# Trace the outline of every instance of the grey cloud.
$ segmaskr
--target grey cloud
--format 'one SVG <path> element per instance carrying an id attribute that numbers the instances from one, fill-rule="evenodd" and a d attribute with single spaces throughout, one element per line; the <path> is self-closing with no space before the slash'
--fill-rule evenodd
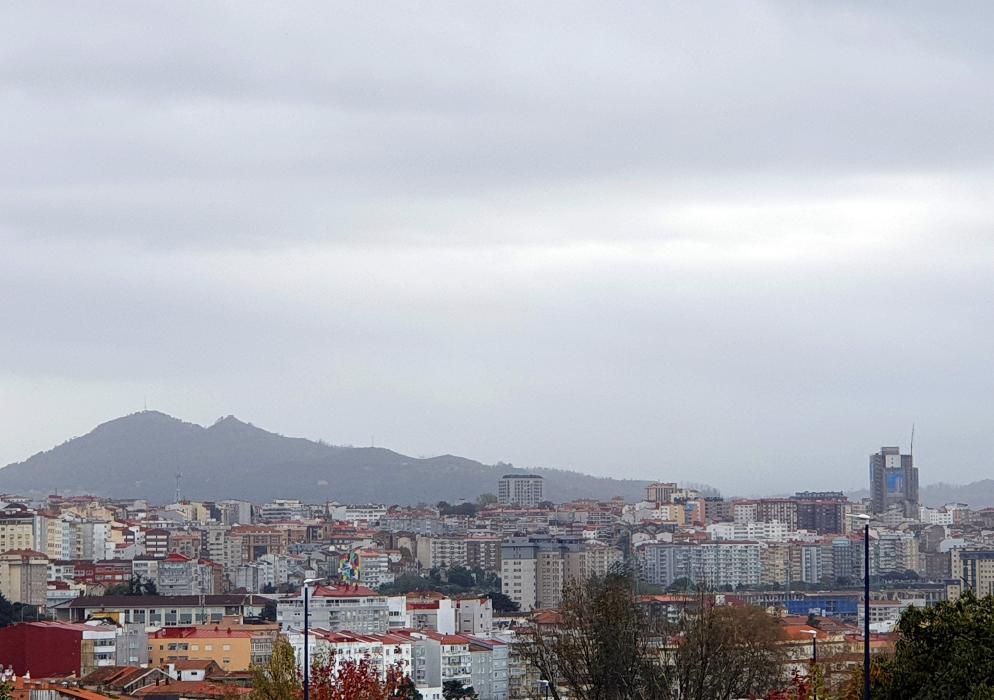
<path id="1" fill-rule="evenodd" d="M 229 412 L 287 433 L 360 443 L 369 438 L 417 454 L 447 452 L 617 474 L 710 481 L 732 492 L 861 485 L 866 453 L 920 425 L 924 480 L 968 480 L 989 468 L 992 263 L 992 53 L 984 31 L 993 12 L 982 2 L 939 11 L 927 3 L 751 3 L 610 5 L 591 3 L 311 5 L 213 4 L 24 4 L 0 9 L 0 153 L 0 418 L 33 425 L 0 447 L 0 463 L 86 430 L 98 414 L 134 410 L 147 392 L 157 407 L 201 422 Z M 59 414 L 39 429 L 13 405 Z"/>

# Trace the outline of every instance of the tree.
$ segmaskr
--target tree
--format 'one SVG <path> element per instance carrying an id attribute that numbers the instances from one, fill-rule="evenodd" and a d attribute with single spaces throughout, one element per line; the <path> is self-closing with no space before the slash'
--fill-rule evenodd
<path id="1" fill-rule="evenodd" d="M 476 581 L 472 573 L 464 567 L 460 566 L 454 566 L 447 571 L 447 579 L 449 583 L 465 588 L 471 588 L 476 585 Z"/>
<path id="2" fill-rule="evenodd" d="M 268 622 L 277 622 L 277 605 L 276 601 L 270 600 L 264 604 L 261 615 L 261 619 Z"/>
<path id="3" fill-rule="evenodd" d="M 494 591 L 487 594 L 491 601 L 494 612 L 506 613 L 518 612 L 520 608 L 520 604 L 514 601 L 508 596 L 502 592 L 498 591 Z"/>
<path id="4" fill-rule="evenodd" d="M 728 700 L 745 697 L 760 697 L 782 685 L 784 680 L 783 669 L 786 658 L 782 644 L 782 631 L 777 622 L 759 608 L 749 607 L 717 606 L 711 603 L 708 597 L 701 593 L 696 615 L 684 617 L 677 627 L 677 643 L 671 656 L 675 675 L 676 698 L 680 700 Z"/>
<path id="5" fill-rule="evenodd" d="M 443 683 L 443 688 L 442 692 L 445 700 L 478 700 L 478 695 L 472 686 L 466 686 L 462 681 L 456 680 L 448 680 Z"/>
<path id="6" fill-rule="evenodd" d="M 158 595 L 156 583 L 153 580 L 136 574 L 130 577 L 127 583 L 116 584 L 107 588 L 105 592 L 106 595 L 131 596 L 153 596 Z"/>
<path id="7" fill-rule="evenodd" d="M 477 500 L 477 505 L 481 508 L 485 508 L 494 505 L 498 503 L 498 498 L 495 494 L 491 493 L 484 493 L 479 496 Z"/>
<path id="8" fill-rule="evenodd" d="M 14 622 L 32 622 L 46 619 L 40 612 L 38 606 L 32 605 L 25 603 L 17 602 L 12 605 L 12 614 Z"/>
<path id="9" fill-rule="evenodd" d="M 579 700 L 727 700 L 744 697 L 762 697 L 785 686 L 784 659 L 781 627 L 760 608 L 715 605 L 713 597 L 700 590 L 676 623 L 669 622 L 666 615 L 655 616 L 637 601 L 631 572 L 620 571 L 582 583 L 572 582 L 565 587 L 557 618 L 526 632 L 519 653 L 543 678 L 550 680 L 549 693 L 558 700 L 562 695 Z"/>
<path id="10" fill-rule="evenodd" d="M 302 684 L 300 674 L 292 646 L 284 637 L 280 636 L 274 642 L 271 658 L 266 664 L 253 667 L 253 688 L 249 700 L 292 700 L 302 695 Z"/>
<path id="11" fill-rule="evenodd" d="M 421 695 L 410 678 L 397 666 L 386 668 L 385 681 L 380 681 L 380 673 L 376 666 L 367 658 L 357 659 L 346 659 L 335 663 L 333 659 L 316 660 L 312 668 L 310 678 L 310 697 L 316 700 L 388 700 L 392 698 L 403 698 L 407 700 L 421 700 Z"/>
<path id="12" fill-rule="evenodd" d="M 15 622 L 14 611 L 13 606 L 7 598 L 2 594 L 0 594 L 0 628 L 8 626 Z"/>
<path id="13" fill-rule="evenodd" d="M 892 660 L 878 660 L 877 669 L 871 668 L 871 681 L 877 688 L 872 697 L 884 700 L 936 700 L 942 698 L 961 698 L 967 700 L 994 699 L 994 597 L 978 598 L 968 590 L 954 601 L 945 601 L 928 608 L 911 607 L 904 612 L 898 624 L 899 640 Z"/>
<path id="14" fill-rule="evenodd" d="M 687 592 L 696 590 L 696 584 L 690 579 L 686 577 L 681 577 L 676 579 L 667 587 L 667 591 L 672 593 L 675 592 Z"/>
<path id="15" fill-rule="evenodd" d="M 572 581 L 565 586 L 557 622 L 547 629 L 537 625 L 526 634 L 519 649 L 523 658 L 539 672 L 541 678 L 551 680 L 549 691 L 556 700 L 561 699 L 560 688 L 565 688 L 567 697 L 579 700 L 643 700 L 668 698 L 670 684 L 665 666 L 656 663 L 651 622 L 636 601 L 628 575 L 613 573 L 603 578 L 593 578 L 585 582 Z"/>

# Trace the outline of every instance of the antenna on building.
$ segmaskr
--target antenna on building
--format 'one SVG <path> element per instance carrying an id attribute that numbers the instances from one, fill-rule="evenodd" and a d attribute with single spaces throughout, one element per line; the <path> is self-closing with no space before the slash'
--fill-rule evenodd
<path id="1" fill-rule="evenodd" d="M 181 485 L 182 473 L 178 471 L 175 476 L 175 500 L 176 504 L 181 502 Z"/>
<path id="2" fill-rule="evenodd" d="M 913 456 L 914 441 L 915 431 L 915 424 L 916 423 L 912 422 L 911 437 L 909 453 L 910 456 Z"/>

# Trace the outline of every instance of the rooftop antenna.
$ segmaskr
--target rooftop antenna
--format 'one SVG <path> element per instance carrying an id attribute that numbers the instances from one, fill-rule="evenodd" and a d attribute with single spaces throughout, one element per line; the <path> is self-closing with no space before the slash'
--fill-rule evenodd
<path id="1" fill-rule="evenodd" d="M 914 439 L 915 433 L 915 424 L 913 421 L 911 432 L 911 440 L 910 445 L 909 456 L 913 456 Z"/>
<path id="2" fill-rule="evenodd" d="M 182 473 L 178 471 L 175 476 L 175 500 L 176 504 L 181 502 L 181 485 Z"/>

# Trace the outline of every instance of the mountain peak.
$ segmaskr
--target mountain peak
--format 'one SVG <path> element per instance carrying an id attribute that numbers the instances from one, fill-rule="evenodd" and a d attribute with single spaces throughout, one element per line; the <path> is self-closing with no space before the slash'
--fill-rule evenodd
<path id="1" fill-rule="evenodd" d="M 387 449 L 334 447 L 308 439 L 281 436 L 226 414 L 207 428 L 155 411 L 142 411 L 103 424 L 86 435 L 0 470 L 0 491 L 45 495 L 57 487 L 60 493 L 90 493 L 118 498 L 146 498 L 155 503 L 168 502 L 175 490 L 174 475 L 182 473 L 184 493 L 199 499 L 237 498 L 262 503 L 275 498 L 298 498 L 317 503 L 333 500 L 357 503 L 414 503 L 456 499 L 465 495 L 494 491 L 502 469 L 459 457 L 413 458 Z M 643 494 L 644 482 L 612 481 L 569 472 L 543 471 L 549 495 L 562 500 L 621 494 L 632 500 Z"/>
<path id="2" fill-rule="evenodd" d="M 236 434 L 237 433 L 261 433 L 265 431 L 247 422 L 240 420 L 233 415 L 227 415 L 217 419 L 207 430 L 212 433 Z"/>

